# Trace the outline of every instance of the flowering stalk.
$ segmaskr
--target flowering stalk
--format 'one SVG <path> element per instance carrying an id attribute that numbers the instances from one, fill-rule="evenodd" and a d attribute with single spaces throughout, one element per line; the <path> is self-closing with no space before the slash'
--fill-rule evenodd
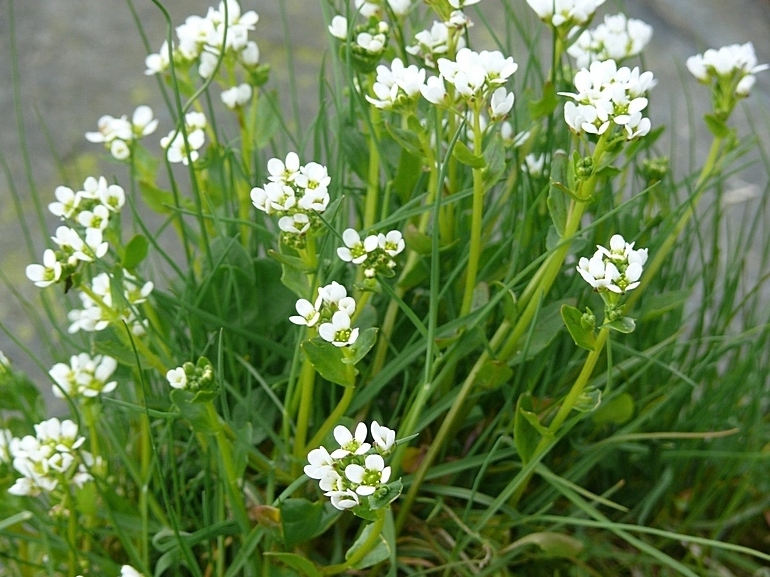
<path id="1" fill-rule="evenodd" d="M 370 532 L 366 539 L 350 556 L 344 563 L 329 566 L 320 570 L 320 575 L 336 575 L 354 567 L 376 546 L 380 538 L 384 524 L 385 518 L 385 509 L 378 509 L 376 520 L 372 523 Z"/>
<path id="2" fill-rule="evenodd" d="M 461 317 L 467 315 L 470 311 L 472 303 L 473 293 L 475 286 L 482 246 L 481 245 L 484 189 L 483 184 L 483 168 L 473 168 L 472 172 L 473 178 L 473 193 L 470 247 L 469 260 L 463 297 L 460 312 Z M 474 150 L 479 155 L 482 149 L 482 139 L 483 135 L 480 123 L 480 105 L 477 101 L 474 107 L 473 121 Z"/>
<path id="3" fill-rule="evenodd" d="M 294 443 L 294 451 L 295 463 L 293 476 L 299 475 L 300 467 L 300 463 L 304 458 L 306 454 L 306 442 L 307 434 L 310 418 L 310 410 L 313 404 L 313 395 L 315 380 L 315 370 L 309 359 L 305 356 L 301 369 L 299 380 L 300 384 L 299 391 L 300 396 L 299 405 L 296 422 L 296 429 Z"/>
<path id="4" fill-rule="evenodd" d="M 369 160 L 367 189 L 365 201 L 363 228 L 367 230 L 373 226 L 376 220 L 377 208 L 379 192 L 380 159 L 379 152 L 379 141 L 378 126 L 381 121 L 381 116 L 380 109 L 375 106 L 370 106 L 370 115 L 369 154 Z"/>

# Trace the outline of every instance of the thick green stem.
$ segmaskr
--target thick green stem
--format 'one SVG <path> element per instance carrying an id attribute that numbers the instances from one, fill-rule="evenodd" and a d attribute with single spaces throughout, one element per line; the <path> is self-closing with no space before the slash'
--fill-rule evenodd
<path id="1" fill-rule="evenodd" d="M 385 510 L 380 508 L 377 519 L 373 522 L 371 530 L 365 541 L 350 556 L 345 562 L 327 567 L 321 570 L 321 575 L 333 575 L 341 573 L 352 568 L 364 558 L 378 543 L 383 527 L 385 519 Z"/>
<path id="2" fill-rule="evenodd" d="M 306 440 L 310 417 L 310 411 L 313 404 L 313 395 L 315 380 L 315 370 L 308 358 L 304 358 L 300 376 L 300 401 L 296 424 L 296 429 L 294 445 L 294 452 L 295 462 L 293 466 L 295 475 L 299 476 L 301 468 L 300 465 L 305 456 Z"/>

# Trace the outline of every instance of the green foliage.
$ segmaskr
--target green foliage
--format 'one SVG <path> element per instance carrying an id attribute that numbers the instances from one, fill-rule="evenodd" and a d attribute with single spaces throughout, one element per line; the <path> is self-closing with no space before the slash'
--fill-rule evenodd
<path id="1" fill-rule="evenodd" d="M 250 63 L 242 52 L 208 50 L 202 60 L 174 58 L 174 69 L 160 72 L 170 109 L 159 116 L 164 131 L 180 130 L 186 112 L 206 114 L 205 145 L 187 167 L 138 137 L 130 143 L 130 156 L 108 167 L 129 198 L 121 216 L 111 216 L 103 236 L 110 249 L 102 256 L 79 260 L 55 242 L 63 274 L 51 287 L 5 282 L 44 345 L 34 380 L 0 358 L 0 575 L 115 575 L 128 563 L 146 576 L 319 576 L 348 573 L 561 576 L 753 574 L 770 561 L 766 551 L 768 424 L 766 405 L 770 350 L 765 284 L 770 254 L 767 195 L 745 210 L 739 228 L 724 195 L 731 177 L 763 151 L 733 127 L 724 109 L 704 117 L 714 142 L 703 166 L 689 171 L 666 145 L 661 125 L 631 142 L 612 122 L 603 136 L 570 133 L 562 112 L 572 86 L 572 61 L 563 53 L 568 36 L 557 28 L 551 53 L 543 53 L 538 19 L 503 1 L 504 18 L 490 19 L 486 4 L 472 13 L 478 27 L 488 28 L 504 55 L 516 53 L 519 70 L 504 85 L 518 96 L 506 120 L 489 121 L 489 93 L 433 105 L 417 94 L 401 94 L 391 109 L 374 108 L 376 68 L 400 56 L 407 66 L 424 62 L 404 49 L 425 25 L 450 18 L 447 2 L 430 2 L 401 16 L 386 8 L 385 52 L 372 54 L 355 42 L 357 26 L 378 32 L 379 22 L 326 2 L 322 32 L 339 13 L 351 23 L 348 38 L 335 38 L 318 76 L 317 100 L 308 78 L 283 81 L 295 69 L 290 45 L 287 66 Z M 66 453 L 77 465 L 50 487 L 19 496 L 24 467 L 5 457 L 11 439 L 32 435 L 48 414 L 39 390 L 56 381 L 64 398 L 60 418 L 71 420 L 84 444 Z M 617 233 L 649 252 L 638 287 L 624 293 L 585 283 L 574 267 Z M 313 181 L 306 189 L 329 193 L 325 210 L 305 209 L 283 189 L 258 206 L 271 178 L 296 189 L 307 174 L 289 167 L 293 151 L 306 172 L 311 161 L 323 166 L 329 185 Z M 250 85 L 250 97 L 229 111 L 218 95 L 238 83 Z M 341 424 L 354 436 L 359 422 L 366 424 L 368 452 L 356 436 L 344 443 Z M 25 233 L 48 242 L 51 233 L 42 217 Z M 374 436 L 373 420 L 397 433 L 395 443 Z M 284 219 L 309 215 L 306 230 L 294 234 Z M 362 243 L 347 248 L 364 262 L 343 258 L 352 227 Z M 115 370 L 104 376 L 95 354 L 115 359 Z M 357 334 L 354 343 L 329 342 L 329 327 L 343 336 Z M 216 53 L 216 68 L 205 80 L 201 70 Z M 624 275 L 630 264 L 616 253 L 613 261 Z M 35 202 L 44 207 L 53 199 L 45 189 Z M 72 363 L 91 372 L 75 380 Z M 352 324 L 333 326 L 340 311 Z M 606 320 L 593 317 L 603 303 Z M 769 173 L 767 160 L 752 168 Z"/>

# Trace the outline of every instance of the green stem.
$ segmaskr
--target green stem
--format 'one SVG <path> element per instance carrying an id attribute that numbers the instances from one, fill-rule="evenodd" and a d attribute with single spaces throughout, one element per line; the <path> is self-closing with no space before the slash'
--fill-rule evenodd
<path id="1" fill-rule="evenodd" d="M 377 519 L 373 522 L 371 530 L 365 541 L 350 556 L 345 562 L 327 567 L 321 570 L 321 575 L 333 575 L 341 573 L 353 567 L 363 559 L 375 546 L 379 541 L 385 518 L 385 510 L 380 508 Z"/>
<path id="2" fill-rule="evenodd" d="M 365 200 L 363 230 L 368 230 L 374 225 L 376 218 L 379 192 L 380 160 L 378 144 L 378 139 L 377 126 L 380 121 L 380 110 L 373 106 L 370 109 L 370 114 L 372 131 L 369 135 L 369 158 L 367 190 Z"/>
<path id="3" fill-rule="evenodd" d="M 610 329 L 605 327 L 601 329 L 596 339 L 594 350 L 590 352 L 578 376 L 553 419 L 548 427 L 548 434 L 541 437 L 529 461 L 538 460 L 555 444 L 558 431 L 561 426 L 574 408 L 590 377 L 600 356 L 605 343 L 609 335 Z M 526 489 L 531 478 L 534 473 L 534 469 L 521 483 L 508 501 L 508 506 L 515 507 Z"/>
<path id="4" fill-rule="evenodd" d="M 231 444 L 228 438 L 224 427 L 221 423 L 219 416 L 212 402 L 207 402 L 206 406 L 208 421 L 216 426 L 215 437 L 225 479 L 226 489 L 232 510 L 243 534 L 247 535 L 251 528 L 246 510 L 234 460 L 232 453 Z"/>
<path id="5" fill-rule="evenodd" d="M 484 190 L 483 183 L 483 168 L 473 168 L 473 192 L 470 250 L 465 286 L 460 312 L 461 317 L 466 315 L 471 311 L 473 292 L 475 287 L 482 247 L 481 239 L 482 235 L 483 199 Z M 473 126 L 474 132 L 474 154 L 481 154 L 482 148 L 482 133 L 480 123 L 480 114 L 479 107 L 475 106 Z"/>
<path id="6" fill-rule="evenodd" d="M 323 440 L 328 433 L 344 414 L 351 402 L 353 397 L 355 386 L 345 387 L 343 395 L 337 405 L 315 434 L 307 445 L 303 447 L 302 455 L 305 455 L 308 448 L 314 448 L 320 446 Z"/>
<path id="7" fill-rule="evenodd" d="M 300 401 L 296 424 L 296 429 L 294 445 L 294 455 L 295 461 L 293 465 L 295 476 L 299 476 L 301 469 L 300 463 L 304 460 L 307 435 L 310 417 L 310 413 L 313 402 L 313 395 L 315 379 L 315 370 L 308 358 L 304 358 L 300 376 Z"/>

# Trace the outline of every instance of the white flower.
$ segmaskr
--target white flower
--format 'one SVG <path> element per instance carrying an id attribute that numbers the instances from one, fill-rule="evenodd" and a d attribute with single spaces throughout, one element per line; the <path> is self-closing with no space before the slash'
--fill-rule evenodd
<path id="1" fill-rule="evenodd" d="M 269 173 L 268 180 L 273 182 L 284 183 L 289 183 L 293 182 L 300 169 L 300 161 L 298 155 L 294 152 L 289 152 L 286 157 L 285 163 L 278 158 L 271 158 L 266 165 Z"/>
<path id="2" fill-rule="evenodd" d="M 109 143 L 116 139 L 126 141 L 131 140 L 133 135 L 132 126 L 125 116 L 118 118 L 113 117 L 109 115 L 104 115 L 97 121 L 97 132 L 88 132 L 84 135 L 88 141 L 94 143 Z"/>
<path id="3" fill-rule="evenodd" d="M 166 377 L 170 386 L 176 389 L 185 389 L 187 385 L 187 376 L 182 366 L 172 369 L 167 372 Z"/>
<path id="4" fill-rule="evenodd" d="M 585 30 L 566 51 L 576 60 L 576 67 L 581 68 L 588 67 L 591 62 L 611 59 L 619 61 L 639 54 L 651 39 L 653 30 L 651 26 L 640 20 L 634 19 L 628 19 L 623 13 L 615 15 L 606 15 L 603 23 L 593 30 Z"/>
<path id="5" fill-rule="evenodd" d="M 622 236 L 615 234 L 610 241 L 610 249 L 597 245 L 597 250 L 590 259 L 583 257 L 579 260 L 577 270 L 586 282 L 599 291 L 610 291 L 617 294 L 622 294 L 639 286 L 643 267 L 646 262 L 648 255 L 647 249 L 633 249 L 634 243 L 626 243 Z"/>
<path id="6" fill-rule="evenodd" d="M 119 212 L 125 203 L 125 192 L 123 188 L 118 185 L 108 185 L 110 186 L 100 189 L 98 198 L 102 205 L 112 212 Z"/>
<path id="7" fill-rule="evenodd" d="M 54 251 L 50 249 L 45 249 L 43 257 L 43 264 L 31 264 L 26 267 L 26 277 L 30 280 L 37 286 L 43 288 L 55 283 L 60 280 L 62 273 L 62 265 L 58 260 Z"/>
<path id="8" fill-rule="evenodd" d="M 296 303 L 295 307 L 298 315 L 289 316 L 289 320 L 293 323 L 298 325 L 302 325 L 310 327 L 314 326 L 320 318 L 320 313 L 307 299 L 299 299 Z"/>
<path id="9" fill-rule="evenodd" d="M 333 314 L 331 321 L 320 325 L 319 329 L 319 334 L 322 338 L 338 347 L 348 346 L 354 344 L 357 339 L 359 332 L 358 328 L 350 329 L 351 320 L 349 315 L 345 311 L 339 310 Z"/>
<path id="10" fill-rule="evenodd" d="M 338 491 L 330 491 L 325 493 L 330 499 L 333 506 L 339 510 L 345 510 L 359 505 L 359 497 L 355 492 L 349 489 Z"/>
<path id="11" fill-rule="evenodd" d="M 353 433 L 345 427 L 341 425 L 336 426 L 333 432 L 334 436 L 340 447 L 331 453 L 332 459 L 341 459 L 350 454 L 363 455 L 367 453 L 372 446 L 365 442 L 367 434 L 367 427 L 363 422 L 359 422 L 356 427 Z"/>
<path id="12" fill-rule="evenodd" d="M 400 231 L 396 230 L 392 230 L 385 234 L 380 233 L 377 238 L 378 247 L 391 257 L 394 257 L 403 251 L 405 247 L 405 242 Z"/>
<path id="13" fill-rule="evenodd" d="M 294 183 L 300 188 L 307 189 L 327 188 L 331 181 L 326 167 L 316 162 L 311 162 L 299 168 L 299 172 L 295 175 Z"/>
<path id="14" fill-rule="evenodd" d="M 433 104 L 439 106 L 447 104 L 447 93 L 442 76 L 436 77 L 429 77 L 425 85 L 421 88 L 420 92 L 424 98 Z"/>
<path id="15" fill-rule="evenodd" d="M 564 112 L 565 121 L 576 134 L 583 132 L 600 135 L 607 131 L 612 123 L 623 127 L 629 140 L 648 133 L 651 126 L 649 120 L 642 116 L 642 111 L 647 107 L 648 101 L 642 95 L 654 85 L 655 81 L 651 72 L 640 73 L 638 68 L 630 69 L 626 67 L 618 68 L 614 60 L 593 61 L 587 69 L 582 69 L 575 75 L 574 83 L 578 93 L 558 93 L 571 98 L 575 101 L 565 103 Z"/>
<path id="16" fill-rule="evenodd" d="M 356 44 L 371 54 L 378 54 L 383 51 L 387 40 L 385 34 L 377 34 L 373 35 L 365 31 L 358 34 L 356 38 Z"/>
<path id="17" fill-rule="evenodd" d="M 307 456 L 309 464 L 304 466 L 304 473 L 312 479 L 321 480 L 328 476 L 330 472 L 334 472 L 335 459 L 329 453 L 324 446 L 311 450 Z"/>
<path id="18" fill-rule="evenodd" d="M 353 228 L 348 228 L 343 233 L 343 241 L 346 246 L 337 249 L 337 253 L 340 259 L 346 262 L 351 262 L 355 264 L 362 264 L 367 258 L 368 254 L 372 252 L 377 248 L 378 240 L 376 236 L 372 235 L 369 236 L 362 242 L 359 235 Z"/>
<path id="19" fill-rule="evenodd" d="M 168 69 L 169 67 L 172 56 L 172 51 L 169 47 L 167 41 L 164 41 L 158 53 L 148 55 L 145 60 L 146 69 L 145 71 L 145 75 L 152 75 L 161 73 Z"/>
<path id="20" fill-rule="evenodd" d="M 387 0 L 390 7 L 393 12 L 396 16 L 401 16 L 405 14 L 409 9 L 411 4 L 411 0 Z"/>
<path id="21" fill-rule="evenodd" d="M 141 573 L 131 566 L 129 565 L 122 565 L 121 570 L 120 577 L 145 577 Z"/>
<path id="22" fill-rule="evenodd" d="M 326 187 L 319 187 L 305 189 L 304 193 L 298 202 L 299 208 L 305 211 L 309 211 L 321 213 L 325 211 L 330 201 L 330 197 Z"/>
<path id="23" fill-rule="evenodd" d="M 339 15 L 335 15 L 332 19 L 331 23 L 328 28 L 331 35 L 339 39 L 343 40 L 347 39 L 348 30 L 348 26 L 347 19 L 343 16 Z"/>
<path id="24" fill-rule="evenodd" d="M 545 154 L 541 154 L 537 155 L 533 153 L 529 153 L 525 158 L 525 162 L 524 166 L 523 166 L 532 177 L 539 177 L 542 173 L 545 161 Z"/>
<path id="25" fill-rule="evenodd" d="M 70 188 L 63 186 L 57 186 L 54 192 L 56 200 L 48 205 L 49 211 L 56 216 L 58 216 L 63 220 L 67 218 L 71 218 L 78 206 L 81 198 L 80 194 L 76 193 Z"/>
<path id="26" fill-rule="evenodd" d="M 281 217 L 278 222 L 279 229 L 285 232 L 295 234 L 304 234 L 310 227 L 309 217 L 303 213 L 295 213 L 294 215 Z"/>
<path id="27" fill-rule="evenodd" d="M 383 457 L 378 454 L 371 454 L 366 456 L 365 461 L 365 466 L 355 464 L 351 464 L 346 467 L 344 473 L 346 478 L 351 482 L 357 485 L 355 492 L 361 496 L 368 496 L 373 494 L 378 488 L 389 480 L 391 473 L 391 468 L 385 465 Z"/>
<path id="28" fill-rule="evenodd" d="M 241 60 L 245 67 L 250 68 L 256 67 L 259 63 L 260 52 L 257 43 L 253 41 L 249 41 L 241 52 Z"/>
<path id="29" fill-rule="evenodd" d="M 85 228 L 90 228 L 104 230 L 107 226 L 109 222 L 109 212 L 106 206 L 100 204 L 94 207 L 92 211 L 85 210 L 79 213 L 77 220 L 79 224 Z"/>
<path id="30" fill-rule="evenodd" d="M 319 287 L 318 292 L 319 297 L 324 304 L 336 307 L 343 299 L 347 298 L 347 292 L 345 287 L 335 281 L 323 287 Z"/>
<path id="31" fill-rule="evenodd" d="M 134 135 L 139 138 L 153 133 L 156 129 L 159 123 L 158 119 L 155 119 L 152 109 L 146 105 L 140 105 L 135 110 L 132 116 L 131 124 Z"/>
<path id="32" fill-rule="evenodd" d="M 400 58 L 395 58 L 392 62 L 390 68 L 383 65 L 377 66 L 377 79 L 372 88 L 376 98 L 366 95 L 366 99 L 376 107 L 383 109 L 390 109 L 398 105 L 406 105 L 414 102 L 424 85 L 426 72 L 415 65 L 405 67 Z"/>
<path id="33" fill-rule="evenodd" d="M 377 421 L 372 421 L 370 428 L 374 443 L 378 451 L 382 453 L 387 453 L 391 451 L 395 444 L 396 437 L 396 433 L 395 431 L 384 426 L 379 425 Z"/>
<path id="34" fill-rule="evenodd" d="M 513 106 L 514 100 L 514 93 L 508 93 L 504 87 L 498 87 L 492 94 L 489 107 L 490 111 L 490 120 L 495 121 L 502 119 L 509 113 Z"/>
<path id="35" fill-rule="evenodd" d="M 584 24 L 589 21 L 598 7 L 603 4 L 605 0 L 527 0 L 528 5 L 534 10 L 540 19 L 556 27 L 570 27 Z"/>
<path id="36" fill-rule="evenodd" d="M 243 83 L 233 87 L 221 93 L 221 97 L 222 101 L 226 107 L 232 110 L 244 106 L 251 100 L 252 94 L 252 87 L 247 83 Z"/>
<path id="37" fill-rule="evenodd" d="M 734 86 L 734 94 L 738 97 L 746 97 L 755 82 L 754 74 L 770 69 L 770 64 L 757 65 L 757 59 L 752 42 L 743 44 L 735 44 L 716 49 L 708 49 L 703 53 L 688 58 L 686 63 L 689 71 L 700 81 L 706 83 L 716 81 L 719 87 L 719 79 L 725 79 L 731 81 Z"/>
<path id="38" fill-rule="evenodd" d="M 196 161 L 199 157 L 198 149 L 203 146 L 205 139 L 205 134 L 203 130 L 195 129 L 188 133 L 188 137 L 186 141 L 181 131 L 171 131 L 167 136 L 162 138 L 160 142 L 161 147 L 167 150 L 167 160 L 172 163 L 177 163 L 181 162 L 186 165 L 191 161 Z"/>

